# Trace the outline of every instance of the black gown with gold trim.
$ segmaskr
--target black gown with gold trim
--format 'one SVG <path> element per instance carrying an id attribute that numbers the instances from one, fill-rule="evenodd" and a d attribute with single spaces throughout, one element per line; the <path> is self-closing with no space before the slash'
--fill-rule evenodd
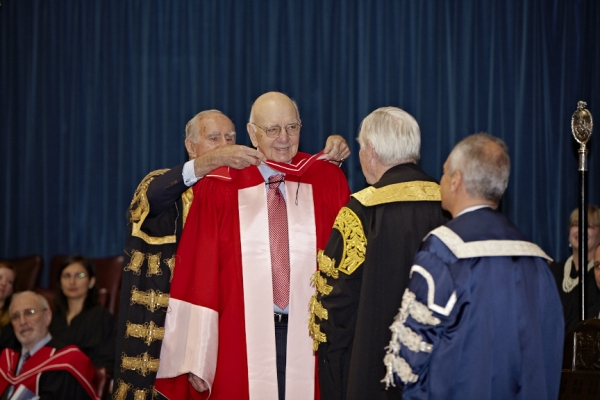
<path id="1" fill-rule="evenodd" d="M 389 328 L 401 304 L 402 293 L 409 283 L 409 271 L 419 245 L 428 232 L 446 222 L 440 203 L 440 188 L 436 181 L 423 172 L 415 163 L 397 165 L 389 169 L 375 185 L 354 194 L 348 204 L 339 213 L 326 249 L 319 253 L 319 269 L 314 278 L 318 293 L 311 303 L 311 329 L 319 357 L 319 376 L 322 399 L 376 399 L 399 398 L 400 392 L 394 388 L 387 391 L 381 381 L 386 372 L 383 361 L 390 334 Z"/>
<path id="2" fill-rule="evenodd" d="M 159 360 L 172 276 L 175 265 L 175 255 L 185 220 L 193 198 L 193 191 L 182 182 L 182 165 L 170 170 L 158 170 L 147 175 L 138 186 L 127 213 L 128 227 L 125 250 L 126 258 L 122 281 L 117 339 L 113 398 L 118 400 L 131 399 L 156 399 L 163 398 L 154 389 L 154 383 L 159 364 Z"/>

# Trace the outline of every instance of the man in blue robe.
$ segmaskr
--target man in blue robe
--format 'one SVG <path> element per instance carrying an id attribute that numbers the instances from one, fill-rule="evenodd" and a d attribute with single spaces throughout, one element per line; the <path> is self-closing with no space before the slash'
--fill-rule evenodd
<path id="1" fill-rule="evenodd" d="M 384 362 L 388 371 L 384 379 L 387 384 L 404 386 L 403 399 L 554 399 L 558 397 L 564 336 L 564 324 L 561 304 L 552 275 L 546 264 L 548 257 L 537 245 L 532 243 L 505 217 L 496 210 L 508 182 L 510 163 L 506 146 L 500 139 L 484 134 L 477 134 L 466 138 L 455 147 L 446 161 L 441 182 L 442 207 L 451 213 L 454 219 L 445 225 L 435 229 L 425 238 L 415 258 L 409 286 L 404 293 L 400 310 L 391 327 L 392 336 Z"/>

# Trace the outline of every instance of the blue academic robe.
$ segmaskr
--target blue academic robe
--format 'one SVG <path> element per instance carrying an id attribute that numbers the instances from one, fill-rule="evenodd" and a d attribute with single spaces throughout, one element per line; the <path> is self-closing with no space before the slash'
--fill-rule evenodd
<path id="1" fill-rule="evenodd" d="M 530 241 L 503 215 L 488 207 L 461 215 L 428 235 L 422 244 L 412 267 L 410 285 L 403 295 L 402 306 L 391 328 L 392 338 L 385 364 L 388 369 L 387 382 L 404 386 L 403 399 L 556 399 L 559 391 L 564 334 L 564 326 L 561 304 L 553 277 L 547 266 L 544 252 Z"/>

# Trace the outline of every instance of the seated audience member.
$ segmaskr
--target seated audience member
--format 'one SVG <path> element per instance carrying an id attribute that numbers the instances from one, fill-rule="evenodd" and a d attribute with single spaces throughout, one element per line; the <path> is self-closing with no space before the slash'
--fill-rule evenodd
<path id="1" fill-rule="evenodd" d="M 64 343 L 77 345 L 92 361 L 95 367 L 105 367 L 112 373 L 114 366 L 115 342 L 116 333 L 114 320 L 109 312 L 98 303 L 98 291 L 96 286 L 95 269 L 92 263 L 88 258 L 78 255 L 74 255 L 67 258 L 61 266 L 57 277 L 58 283 L 55 301 L 55 310 L 50 327 L 50 331 L 54 337 Z"/>
<path id="2" fill-rule="evenodd" d="M 552 263 L 550 267 L 556 281 L 563 308 L 565 324 L 565 328 L 567 332 L 574 328 L 578 324 L 581 319 L 580 313 L 581 305 L 581 291 L 579 283 L 579 269 L 581 264 L 579 258 L 579 238 L 578 236 L 579 210 L 575 209 L 570 215 L 569 226 L 569 245 L 572 250 L 572 255 L 565 261 L 557 263 Z M 593 205 L 588 205 L 588 250 L 587 255 L 588 261 L 586 269 L 586 306 L 588 310 L 596 305 L 600 302 L 600 291 L 596 285 L 594 275 L 594 252 L 600 243 L 600 208 Z"/>
<path id="3" fill-rule="evenodd" d="M 4 327 L 10 324 L 10 321 L 8 309 L 10 304 L 10 299 L 13 293 L 16 274 L 14 266 L 10 263 L 6 261 L 0 261 L 0 331 L 2 331 Z"/>
<path id="4" fill-rule="evenodd" d="M 9 309 L 11 322 L 21 347 L 17 350 L 9 349 L 4 349 L 0 357 L 0 391 L 3 399 L 8 398 L 22 385 L 41 399 L 98 399 L 92 381 L 94 374 L 94 368 L 90 360 L 75 346 L 64 346 L 49 334 L 48 328 L 52 319 L 52 314 L 47 301 L 44 297 L 33 292 L 27 291 L 14 295 Z"/>

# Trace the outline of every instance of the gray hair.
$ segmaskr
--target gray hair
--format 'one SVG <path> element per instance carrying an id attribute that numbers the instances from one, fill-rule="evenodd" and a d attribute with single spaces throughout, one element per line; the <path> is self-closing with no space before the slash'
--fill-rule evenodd
<path id="1" fill-rule="evenodd" d="M 36 296 L 41 306 L 45 309 L 50 310 L 50 308 L 49 304 L 47 300 L 43 295 L 36 293 L 32 291 L 24 291 L 13 294 L 11 298 L 11 303 L 9 307 L 9 311 L 12 307 L 14 303 L 17 298 L 23 295 L 31 295 Z"/>
<path id="2" fill-rule="evenodd" d="M 202 111 L 197 114 L 187 123 L 185 128 L 186 138 L 187 139 L 194 143 L 197 143 L 199 136 L 199 131 L 201 120 L 211 114 L 215 113 L 219 114 L 224 115 L 221 111 L 214 109 L 206 110 Z"/>
<path id="3" fill-rule="evenodd" d="M 370 114 L 362 121 L 359 133 L 358 140 L 362 148 L 367 145 L 367 141 L 371 143 L 381 163 L 387 166 L 391 166 L 409 162 L 417 162 L 420 157 L 420 146 L 421 142 L 419 125 L 415 119 L 407 112 L 397 107 L 383 107 L 374 111 Z"/>
<path id="4" fill-rule="evenodd" d="M 467 137 L 456 145 L 448 157 L 448 173 L 452 174 L 457 170 L 461 172 L 462 177 L 467 193 L 472 196 L 486 199 L 498 203 L 507 187 L 510 173 L 510 160 L 506 144 L 501 139 L 485 133 L 479 133 Z"/>

